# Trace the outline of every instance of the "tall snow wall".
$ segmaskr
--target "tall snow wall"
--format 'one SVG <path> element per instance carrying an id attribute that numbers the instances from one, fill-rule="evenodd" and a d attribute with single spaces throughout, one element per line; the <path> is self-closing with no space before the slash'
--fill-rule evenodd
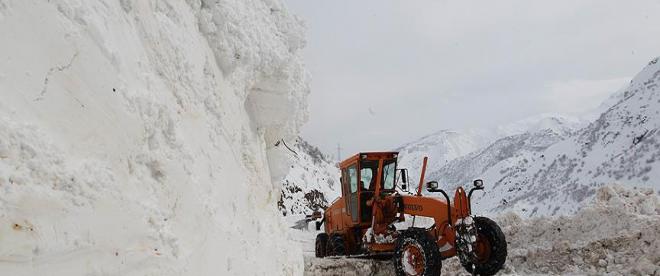
<path id="1" fill-rule="evenodd" d="M 289 13 L 280 0 L 0 0 L 0 272 L 9 275 L 287 275 L 303 273 L 301 250 L 288 244 L 285 230 L 275 206 L 281 192 L 273 180 L 285 175 L 284 149 L 275 146 L 278 140 L 292 138 L 306 119 L 307 82 L 299 51 L 304 45 L 301 22 Z"/>

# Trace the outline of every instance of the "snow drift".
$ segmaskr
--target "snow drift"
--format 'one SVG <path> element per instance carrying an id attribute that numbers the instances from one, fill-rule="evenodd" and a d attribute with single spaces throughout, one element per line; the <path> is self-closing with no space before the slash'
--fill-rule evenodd
<path id="1" fill-rule="evenodd" d="M 510 272 L 516 272 L 522 274 L 540 273 L 549 274 L 636 275 L 657 275 L 660 271 L 660 245 L 657 241 L 660 237 L 660 201 L 658 195 L 651 189 L 632 189 L 617 185 L 610 185 L 599 188 L 593 201 L 573 216 L 567 217 L 561 216 L 553 219 L 543 218 L 524 220 L 512 213 L 505 214 L 498 220 L 503 226 L 511 250 L 508 259 Z"/>
<path id="2" fill-rule="evenodd" d="M 546 217 L 524 220 L 514 213 L 507 213 L 495 219 L 506 235 L 509 251 L 505 268 L 497 275 L 658 275 L 660 271 L 660 245 L 657 241 L 660 237 L 660 196 L 651 189 L 632 189 L 617 185 L 610 185 L 599 188 L 593 200 L 575 215 L 550 218 Z M 319 259 L 314 257 L 312 252 L 306 252 L 306 275 L 394 275 L 394 270 L 390 260 L 384 261 L 345 259 Z M 456 257 L 443 261 L 443 275 L 470 275 L 462 267 Z"/>
<path id="3" fill-rule="evenodd" d="M 289 245 L 276 205 L 280 192 L 276 179 L 286 174 L 288 157 L 275 143 L 281 139 L 292 139 L 306 118 L 307 77 L 298 55 L 304 44 L 301 23 L 277 0 L 211 0 L 95 1 L 73 0 L 34 1 L 0 0 L 0 97 L 0 272 L 13 275 L 264 275 L 302 273 L 302 260 L 299 249 Z"/>

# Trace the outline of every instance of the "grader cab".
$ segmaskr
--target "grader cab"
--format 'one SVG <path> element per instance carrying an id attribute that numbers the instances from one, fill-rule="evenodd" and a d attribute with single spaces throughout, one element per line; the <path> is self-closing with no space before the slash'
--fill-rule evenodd
<path id="1" fill-rule="evenodd" d="M 370 257 L 392 257 L 397 275 L 439 275 L 441 271 L 441 260 L 457 255 L 467 271 L 479 275 L 495 275 L 503 266 L 507 253 L 507 244 L 503 233 L 496 223 L 485 217 L 474 217 L 471 212 L 470 198 L 473 192 L 483 189 L 483 181 L 475 180 L 468 194 L 462 187 L 457 188 L 452 202 L 444 190 L 440 189 L 437 181 L 424 182 L 427 158 L 424 159 L 418 187 L 414 193 L 408 191 L 408 170 L 397 168 L 398 152 L 370 152 L 356 154 L 340 163 L 341 175 L 342 195 L 326 209 L 320 221 L 324 227 L 324 233 L 317 234 L 315 253 L 318 258 L 339 256 Z M 440 193 L 442 198 L 422 194 L 422 186 L 427 187 L 427 193 Z M 419 220 L 432 221 L 432 226 L 419 227 Z M 417 219 L 418 226 L 414 226 Z"/>

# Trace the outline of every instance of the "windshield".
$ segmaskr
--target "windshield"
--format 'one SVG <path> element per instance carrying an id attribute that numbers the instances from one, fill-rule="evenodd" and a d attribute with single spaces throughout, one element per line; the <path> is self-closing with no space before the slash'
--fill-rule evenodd
<path id="1" fill-rule="evenodd" d="M 378 168 L 378 161 L 374 160 L 365 160 L 361 162 L 360 177 L 360 184 L 363 190 L 368 190 L 372 191 L 376 189 L 374 184 L 376 180 L 374 176 L 375 176 Z"/>
<path id="2" fill-rule="evenodd" d="M 360 185 L 363 190 L 374 191 L 375 189 L 376 175 L 378 168 L 378 160 L 363 160 L 360 164 Z M 394 159 L 392 160 L 384 160 L 383 165 L 383 174 L 381 177 L 383 184 L 381 187 L 382 189 L 389 190 L 394 189 L 396 163 Z"/>

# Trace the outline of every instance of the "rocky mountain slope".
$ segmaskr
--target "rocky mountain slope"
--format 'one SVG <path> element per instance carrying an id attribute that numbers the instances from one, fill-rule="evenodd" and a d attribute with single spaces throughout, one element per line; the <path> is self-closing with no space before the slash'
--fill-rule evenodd
<path id="1" fill-rule="evenodd" d="M 593 112 L 579 120 L 558 116 L 544 116 L 533 118 L 504 127 L 475 131 L 442 131 L 401 147 L 401 159 L 400 166 L 412 168 L 411 176 L 418 175 L 422 156 L 426 155 L 430 157 L 427 179 L 438 180 L 445 188 L 452 189 L 459 185 L 470 185 L 471 181 L 478 178 L 484 179 L 487 185 L 486 194 L 476 194 L 475 209 L 482 212 L 495 213 L 505 210 L 514 210 L 525 216 L 553 215 L 574 213 L 589 198 L 593 196 L 597 188 L 607 183 L 616 182 L 633 186 L 659 188 L 656 179 L 660 174 L 658 151 L 657 130 L 660 123 L 660 94 L 658 88 L 660 66 L 655 58 L 627 86 L 615 93 Z M 601 113 L 594 117 L 595 112 Z"/>
<path id="2" fill-rule="evenodd" d="M 335 163 L 330 161 L 328 157 L 321 152 L 317 147 L 311 145 L 301 138 L 299 136 L 291 146 L 283 142 L 280 146 L 287 147 L 291 161 L 291 169 L 282 182 L 282 187 L 280 199 L 278 202 L 279 209 L 284 216 L 293 215 L 301 215 L 310 214 L 314 211 L 319 210 L 323 210 L 331 204 L 333 200 L 340 196 L 341 192 L 341 188 L 339 179 L 340 173 Z"/>
<path id="3" fill-rule="evenodd" d="M 502 161 L 518 155 L 524 152 L 539 152 L 569 136 L 572 130 L 569 126 L 562 126 L 558 118 L 550 118 L 557 121 L 557 127 L 531 131 L 520 134 L 508 136 L 497 140 L 484 148 L 454 159 L 445 166 L 430 171 L 429 175 L 429 179 L 439 180 L 442 183 L 451 188 L 461 185 L 469 185 L 475 179 L 480 178 L 485 171 Z"/>
<path id="4" fill-rule="evenodd" d="M 520 149 L 533 150 L 538 150 L 562 139 L 583 124 L 582 120 L 556 114 L 543 114 L 501 126 L 483 129 L 451 130 L 443 130 L 421 138 L 396 149 L 400 152 L 399 167 L 409 169 L 414 181 L 419 174 L 423 156 L 429 156 L 429 162 L 427 170 L 428 179 L 438 180 L 447 187 L 454 187 L 460 184 L 471 183 L 474 175 L 478 175 L 491 165 Z M 448 171 L 445 167 L 453 168 Z"/>
<path id="5" fill-rule="evenodd" d="M 576 212 L 587 198 L 591 198 L 599 187 L 607 183 L 616 182 L 631 186 L 660 188 L 657 180 L 660 175 L 660 143 L 658 131 L 660 124 L 660 65 L 655 58 L 633 79 L 628 87 L 620 92 L 624 96 L 601 115 L 598 119 L 572 134 L 567 138 L 552 145 L 541 151 L 523 151 L 492 166 L 481 175 L 490 184 L 488 194 L 477 197 L 483 210 L 490 212 L 507 209 L 513 209 L 527 216 L 566 214 Z"/>

